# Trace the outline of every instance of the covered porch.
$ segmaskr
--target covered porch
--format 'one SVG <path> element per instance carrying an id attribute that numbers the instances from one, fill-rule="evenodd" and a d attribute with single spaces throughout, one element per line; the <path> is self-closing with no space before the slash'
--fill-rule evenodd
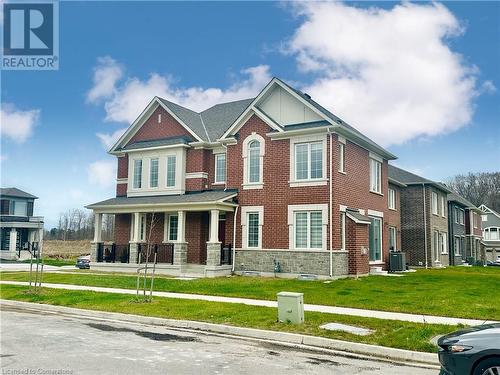
<path id="1" fill-rule="evenodd" d="M 91 268 L 97 270 L 135 272 L 139 263 L 156 262 L 156 272 L 177 276 L 217 276 L 230 274 L 232 267 L 232 249 L 233 213 L 237 204 L 234 199 L 237 195 L 237 191 L 207 191 L 180 195 L 136 197 L 119 197 L 87 206 L 95 213 L 95 228 L 94 237 L 91 247 Z M 115 233 L 113 242 L 103 242 L 102 237 L 102 218 L 104 214 L 115 214 Z"/>
<path id="2" fill-rule="evenodd" d="M 10 260 L 29 258 L 30 254 L 28 250 L 34 246 L 41 251 L 42 250 L 43 236 L 43 217 L 28 217 L 2 216 L 0 232 L 0 258 L 5 259 L 12 259 Z"/>

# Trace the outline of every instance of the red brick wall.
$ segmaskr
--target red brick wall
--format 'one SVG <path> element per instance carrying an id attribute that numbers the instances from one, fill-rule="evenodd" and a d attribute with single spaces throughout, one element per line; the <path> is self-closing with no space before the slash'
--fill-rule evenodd
<path id="1" fill-rule="evenodd" d="M 115 214 L 115 231 L 114 229 L 115 242 L 116 244 L 121 245 L 128 244 L 130 240 L 131 220 L 132 214 Z"/>
<path id="2" fill-rule="evenodd" d="M 117 158 L 118 162 L 117 174 L 117 178 L 127 178 L 128 176 L 128 154 L 123 155 L 125 156 L 121 156 Z"/>
<path id="3" fill-rule="evenodd" d="M 349 275 L 363 275 L 369 273 L 369 258 L 368 254 L 369 232 L 369 225 L 363 224 L 357 224 L 349 218 L 346 218 L 346 233 L 347 241 L 346 246 L 349 254 L 348 263 Z M 362 248 L 365 248 L 367 253 L 365 254 L 362 253 Z"/>
<path id="4" fill-rule="evenodd" d="M 387 209 L 384 219 L 384 226 L 387 226 L 387 236 L 389 236 L 389 232 L 388 230 L 389 226 L 396 227 L 397 233 L 397 250 L 401 250 L 401 202 L 401 191 L 399 186 L 389 183 L 389 187 L 395 190 L 396 210 Z"/>
<path id="5" fill-rule="evenodd" d="M 238 198 L 240 206 L 250 206 L 255 205 L 264 206 L 264 225 L 262 229 L 262 247 L 266 249 L 288 249 L 288 205 L 314 203 L 319 204 L 328 202 L 328 186 L 302 187 L 290 188 L 288 182 L 290 178 L 289 167 L 289 140 L 272 140 L 265 135 L 272 129 L 254 114 L 238 132 L 238 143 L 234 145 L 229 145 L 227 151 L 227 163 L 228 167 L 227 180 L 227 187 L 239 189 Z M 263 173 L 263 189 L 242 190 L 243 181 L 243 163 L 242 152 L 243 142 L 253 131 L 265 138 L 265 149 Z M 236 243 L 237 247 L 241 247 L 241 216 L 239 212 L 237 219 L 236 231 L 237 235 Z"/>
<path id="6" fill-rule="evenodd" d="M 127 194 L 127 183 L 116 184 L 116 195 L 117 197 L 122 196 L 126 196 Z"/>

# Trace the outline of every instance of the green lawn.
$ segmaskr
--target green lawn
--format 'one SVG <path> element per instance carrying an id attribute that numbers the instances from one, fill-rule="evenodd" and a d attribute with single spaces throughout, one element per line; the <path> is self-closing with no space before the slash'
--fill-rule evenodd
<path id="1" fill-rule="evenodd" d="M 303 292 L 305 303 L 341 306 L 391 311 L 468 318 L 500 320 L 500 269 L 480 267 L 450 267 L 446 269 L 434 270 L 422 270 L 399 277 L 368 276 L 357 279 L 342 279 L 326 283 L 322 281 L 304 281 L 274 278 L 242 277 L 235 276 L 212 279 L 179 280 L 163 277 L 156 277 L 154 286 L 157 291 L 204 294 L 272 300 L 276 300 L 276 293 L 282 291 Z M 106 274 L 66 274 L 44 273 L 43 282 L 135 289 L 136 277 L 128 275 Z M 28 281 L 27 273 L 10 273 L 2 272 L 0 276 L 3 280 Z"/>
<path id="2" fill-rule="evenodd" d="M 75 266 L 76 262 L 76 258 L 74 259 L 60 259 L 48 258 L 44 258 L 43 261 L 44 265 L 57 266 L 63 266 L 70 265 Z M 22 263 L 30 263 L 30 259 L 22 261 Z"/>
<path id="3" fill-rule="evenodd" d="M 250 306 L 235 304 L 161 298 L 154 298 L 151 303 L 137 302 L 130 296 L 118 294 L 77 291 L 69 291 L 58 289 L 43 289 L 39 295 L 26 293 L 28 287 L 8 285 L 2 285 L 0 292 L 0 298 L 87 309 L 175 319 L 191 320 L 278 331 L 299 333 L 356 342 L 360 342 L 410 350 L 429 352 L 436 352 L 436 347 L 429 342 L 432 337 L 456 330 L 460 326 L 432 325 L 330 314 L 310 312 L 305 312 L 305 323 L 301 325 L 295 325 L 277 322 L 277 310 L 273 308 Z M 318 327 L 327 322 L 337 322 L 372 329 L 373 333 L 367 336 L 358 336 L 344 332 L 323 330 Z"/>

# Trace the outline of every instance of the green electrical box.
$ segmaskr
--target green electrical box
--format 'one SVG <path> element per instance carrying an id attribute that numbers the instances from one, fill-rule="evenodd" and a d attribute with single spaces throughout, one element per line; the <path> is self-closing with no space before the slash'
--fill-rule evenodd
<path id="1" fill-rule="evenodd" d="M 303 293 L 285 292 L 281 292 L 277 294 L 278 306 L 278 320 L 281 322 L 289 322 L 295 324 L 300 324 L 304 323 L 304 312 Z"/>

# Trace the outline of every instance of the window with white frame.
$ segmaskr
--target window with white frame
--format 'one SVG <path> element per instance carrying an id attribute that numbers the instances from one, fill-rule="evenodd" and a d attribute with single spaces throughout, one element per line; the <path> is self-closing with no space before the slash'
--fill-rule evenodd
<path id="1" fill-rule="evenodd" d="M 431 210 L 432 214 L 438 215 L 438 195 L 437 193 L 433 191 L 431 195 Z"/>
<path id="2" fill-rule="evenodd" d="M 243 142 L 242 152 L 244 169 L 243 174 L 243 189 L 260 189 L 263 185 L 263 164 L 265 149 L 265 141 L 263 137 L 255 133 L 251 133 Z"/>
<path id="3" fill-rule="evenodd" d="M 397 231 L 396 227 L 390 226 L 389 229 L 389 248 L 391 251 L 395 251 L 397 248 Z"/>
<path id="4" fill-rule="evenodd" d="M 263 210 L 263 206 L 243 206 L 241 212 L 242 236 L 242 247 L 245 248 L 262 249 L 262 238 L 263 216 L 264 212 Z"/>
<path id="5" fill-rule="evenodd" d="M 150 188 L 154 188 L 158 187 L 158 171 L 159 159 L 157 158 L 151 158 L 150 161 Z"/>
<path id="6" fill-rule="evenodd" d="M 261 174 L 260 171 L 260 141 L 254 140 L 249 143 L 248 148 L 248 183 L 257 183 L 261 182 L 260 179 Z"/>
<path id="7" fill-rule="evenodd" d="M 442 217 L 445 217 L 446 213 L 445 202 L 446 201 L 444 196 L 442 196 L 440 197 L 441 207 L 441 213 Z"/>
<path id="8" fill-rule="evenodd" d="M 295 237 L 295 248 L 300 249 L 321 249 L 323 236 L 322 233 L 322 211 L 299 211 L 294 213 Z"/>
<path id="9" fill-rule="evenodd" d="M 133 182 L 133 186 L 136 190 L 142 187 L 142 159 L 135 159 L 134 162 Z"/>
<path id="10" fill-rule="evenodd" d="M 478 216 L 476 212 L 473 212 L 473 226 L 475 229 L 478 228 Z"/>
<path id="11" fill-rule="evenodd" d="M 375 262 L 382 261 L 382 219 L 378 217 L 370 217 L 371 223 L 369 227 L 369 262 Z"/>
<path id="12" fill-rule="evenodd" d="M 382 163 L 379 161 L 372 158 L 370 158 L 370 191 L 378 193 L 382 192 L 381 188 L 382 184 L 381 182 L 382 178 Z"/>
<path id="13" fill-rule="evenodd" d="M 390 188 L 388 190 L 388 208 L 394 210 L 396 210 L 396 192 L 394 189 Z"/>
<path id="14" fill-rule="evenodd" d="M 345 173 L 345 144 L 340 142 L 339 143 L 339 172 Z"/>
<path id="15" fill-rule="evenodd" d="M 214 182 L 217 183 L 225 183 L 226 179 L 226 155 L 225 153 L 215 154 L 215 178 Z"/>
<path id="16" fill-rule="evenodd" d="M 174 155 L 168 155 L 166 161 L 166 185 L 167 187 L 171 187 L 175 186 L 176 180 L 175 182 L 176 170 L 176 156 Z"/>
<path id="17" fill-rule="evenodd" d="M 300 143 L 295 144 L 295 177 L 296 181 L 305 180 L 323 179 L 323 141 Z"/>
<path id="18" fill-rule="evenodd" d="M 460 236 L 455 236 L 454 239 L 454 252 L 456 256 L 461 255 L 462 252 L 461 247 L 461 240 Z"/>
<path id="19" fill-rule="evenodd" d="M 178 215 L 168 215 L 168 233 L 167 240 L 170 241 L 177 241 L 178 227 Z"/>
<path id="20" fill-rule="evenodd" d="M 456 222 L 461 225 L 464 225 L 465 215 L 465 211 L 463 209 L 457 208 L 456 214 L 457 212 L 457 218 Z"/>
<path id="21" fill-rule="evenodd" d="M 439 231 L 435 230 L 433 232 L 433 244 L 435 261 L 437 262 L 440 261 L 440 256 L 439 247 L 440 249 L 439 242 Z"/>
<path id="22" fill-rule="evenodd" d="M 441 253 L 441 254 L 445 254 L 448 252 L 447 249 L 447 234 L 444 232 L 440 232 L 439 235 L 439 249 Z"/>
<path id="23" fill-rule="evenodd" d="M 500 228 L 496 227 L 488 227 L 483 230 L 483 236 L 485 240 L 499 240 L 500 238 Z"/>
<path id="24" fill-rule="evenodd" d="M 340 225 L 341 233 L 341 248 L 342 250 L 346 250 L 346 214 L 345 212 L 341 212 L 340 215 L 340 221 L 341 227 Z"/>

